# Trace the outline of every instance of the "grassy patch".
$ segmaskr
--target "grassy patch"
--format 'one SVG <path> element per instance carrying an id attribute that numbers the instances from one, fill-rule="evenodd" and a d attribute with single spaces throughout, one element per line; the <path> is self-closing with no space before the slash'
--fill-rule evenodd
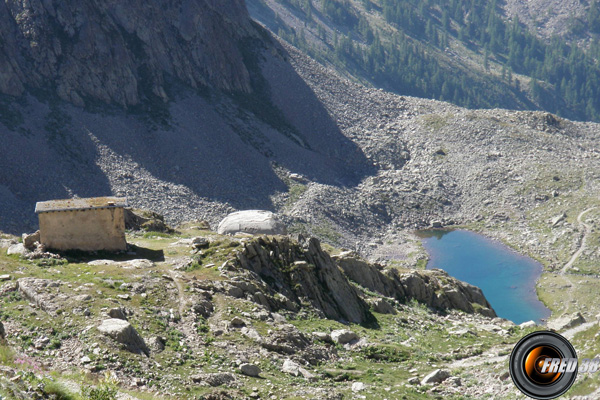
<path id="1" fill-rule="evenodd" d="M 13 350 L 8 346 L 4 344 L 0 344 L 0 365 L 9 366 L 14 366 L 15 354 Z"/>
<path id="2" fill-rule="evenodd" d="M 82 398 L 76 394 L 67 389 L 64 385 L 56 381 L 45 379 L 44 382 L 44 391 L 46 395 L 53 396 L 52 398 L 56 400 L 89 400 L 86 398 Z M 104 400 L 99 398 L 96 400 Z"/>
<path id="3" fill-rule="evenodd" d="M 448 116 L 445 116 L 437 114 L 430 114 L 422 116 L 423 123 L 425 127 L 433 131 L 437 131 L 445 127 L 448 123 Z"/>
<path id="4" fill-rule="evenodd" d="M 168 233 L 155 231 L 147 231 L 149 232 L 144 232 L 142 236 L 147 239 L 158 238 L 170 238 L 174 235 Z"/>
<path id="5" fill-rule="evenodd" d="M 361 352 L 365 358 L 369 360 L 373 360 L 377 362 L 391 362 L 396 363 L 400 362 L 405 361 L 410 357 L 410 354 L 406 348 L 399 348 L 395 346 L 386 345 L 370 346 L 363 348 Z"/>
<path id="6" fill-rule="evenodd" d="M 298 201 L 307 190 L 308 189 L 307 185 L 296 183 L 294 183 L 289 186 L 289 196 L 286 203 L 287 207 L 291 206 Z"/>

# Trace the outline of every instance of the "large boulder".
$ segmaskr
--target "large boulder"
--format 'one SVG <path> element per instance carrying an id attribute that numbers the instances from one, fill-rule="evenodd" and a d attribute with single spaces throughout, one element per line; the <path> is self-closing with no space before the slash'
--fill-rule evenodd
<path id="1" fill-rule="evenodd" d="M 217 230 L 218 234 L 230 234 L 243 233 L 256 234 L 279 235 L 283 235 L 287 234 L 287 230 L 284 224 L 277 219 L 276 215 L 269 211 L 255 210 L 246 210 L 232 213 L 226 216 L 220 223 Z"/>
<path id="2" fill-rule="evenodd" d="M 7 251 L 7 255 L 12 255 L 25 256 L 28 252 L 28 251 L 25 246 L 21 243 L 18 243 L 10 245 Z"/>
<path id="3" fill-rule="evenodd" d="M 136 353 L 143 353 L 147 355 L 149 354 L 149 350 L 144 341 L 132 325 L 127 321 L 120 319 L 112 318 L 103 321 L 101 325 L 97 329 L 102 333 L 112 338 L 126 347 L 130 351 Z"/>
<path id="4" fill-rule="evenodd" d="M 241 373 L 247 376 L 254 377 L 259 377 L 261 370 L 259 367 L 253 364 L 248 363 L 244 363 L 240 365 L 240 369 Z"/>
<path id="5" fill-rule="evenodd" d="M 442 382 L 450 377 L 450 373 L 446 370 L 441 369 L 437 369 L 426 376 L 425 376 L 421 382 L 422 385 L 425 385 L 438 384 Z"/>
<path id="6" fill-rule="evenodd" d="M 316 376 L 301 366 L 297 363 L 289 359 L 286 359 L 282 367 L 282 372 L 289 374 L 296 377 L 301 376 L 309 380 L 313 380 Z"/>
<path id="7" fill-rule="evenodd" d="M 346 344 L 354 342 L 359 340 L 359 338 L 357 334 L 352 331 L 344 329 L 340 330 L 334 330 L 331 334 L 331 339 L 336 343 L 342 344 Z"/>
<path id="8" fill-rule="evenodd" d="M 120 307 L 114 307 L 116 308 L 111 308 L 107 313 L 110 317 L 114 319 L 127 320 L 127 317 L 124 309 Z"/>

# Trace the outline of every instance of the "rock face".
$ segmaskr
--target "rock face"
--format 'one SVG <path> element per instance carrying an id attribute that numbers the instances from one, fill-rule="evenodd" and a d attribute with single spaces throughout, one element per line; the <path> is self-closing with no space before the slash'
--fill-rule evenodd
<path id="1" fill-rule="evenodd" d="M 136 353 L 143 353 L 147 355 L 149 354 L 149 350 L 144 341 L 130 323 L 124 320 L 113 318 L 104 320 L 100 326 L 98 326 L 98 330 L 102 333 L 112 338 L 126 347 L 130 351 Z"/>
<path id="2" fill-rule="evenodd" d="M 275 214 L 269 211 L 255 210 L 246 210 L 237 212 L 231 213 L 220 222 L 217 232 L 220 234 L 232 234 L 241 233 L 277 235 L 285 235 L 287 232 L 285 225 L 279 221 Z"/>
<path id="3" fill-rule="evenodd" d="M 63 99 L 80 106 L 84 105 L 87 99 L 128 106 L 138 104 L 146 95 L 167 99 L 164 83 L 170 77 L 178 79 L 194 87 L 211 84 L 226 90 L 250 92 L 250 80 L 238 43 L 245 38 L 255 34 L 243 0 L 186 0 L 179 2 L 159 0 L 123 2 L 61 1 L 42 1 L 22 2 L 10 0 L 0 4 L 0 72 L 0 93 L 16 96 L 22 94 L 26 87 L 41 87 L 48 81 L 55 82 L 57 94 Z"/>
<path id="4" fill-rule="evenodd" d="M 374 322 L 374 317 L 369 311 L 369 306 L 359 295 L 358 291 L 353 287 L 328 254 L 322 250 L 319 241 L 313 238 L 301 243 L 297 243 L 286 237 L 282 239 L 261 237 L 246 244 L 244 249 L 238 256 L 238 263 L 240 267 L 254 272 L 267 282 L 272 291 L 271 295 L 279 298 L 283 295 L 287 299 L 298 306 L 304 301 L 309 303 L 326 317 L 338 320 L 342 320 L 358 323 L 367 323 Z M 282 306 L 274 303 L 272 308 L 276 309 Z"/>
<path id="5" fill-rule="evenodd" d="M 489 317 L 496 317 L 495 313 L 480 289 L 474 286 L 450 277 L 445 271 L 437 269 L 422 271 L 401 272 L 397 269 L 391 268 L 380 271 L 380 269 L 351 253 L 343 253 L 335 257 L 337 263 L 348 277 L 353 281 L 371 290 L 400 301 L 414 299 L 431 307 L 441 309 L 453 308 L 471 313 L 476 312 Z"/>

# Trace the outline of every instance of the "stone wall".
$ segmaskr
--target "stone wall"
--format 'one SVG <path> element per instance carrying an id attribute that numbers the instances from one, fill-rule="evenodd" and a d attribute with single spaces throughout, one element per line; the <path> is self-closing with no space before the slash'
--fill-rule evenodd
<path id="1" fill-rule="evenodd" d="M 104 208 L 102 209 L 46 212 L 38 214 L 41 237 L 41 243 L 50 249 L 63 250 L 69 250 L 73 249 L 86 251 L 107 250 L 111 251 L 126 250 L 127 246 L 125 237 L 124 214 L 123 208 Z"/>

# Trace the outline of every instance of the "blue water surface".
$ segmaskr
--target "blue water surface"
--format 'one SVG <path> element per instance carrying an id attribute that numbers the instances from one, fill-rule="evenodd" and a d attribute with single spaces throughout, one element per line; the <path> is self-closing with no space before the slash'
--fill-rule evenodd
<path id="1" fill-rule="evenodd" d="M 433 230 L 421 232 L 424 246 L 430 258 L 426 269 L 439 268 L 445 270 L 452 276 L 458 279 L 480 287 L 498 316 L 512 321 L 517 324 L 531 320 L 540 323 L 542 319 L 547 319 L 551 313 L 538 298 L 535 289 L 535 285 L 542 272 L 541 264 L 530 258 L 519 254 L 505 245 L 470 231 L 458 230 L 452 231 Z"/>

